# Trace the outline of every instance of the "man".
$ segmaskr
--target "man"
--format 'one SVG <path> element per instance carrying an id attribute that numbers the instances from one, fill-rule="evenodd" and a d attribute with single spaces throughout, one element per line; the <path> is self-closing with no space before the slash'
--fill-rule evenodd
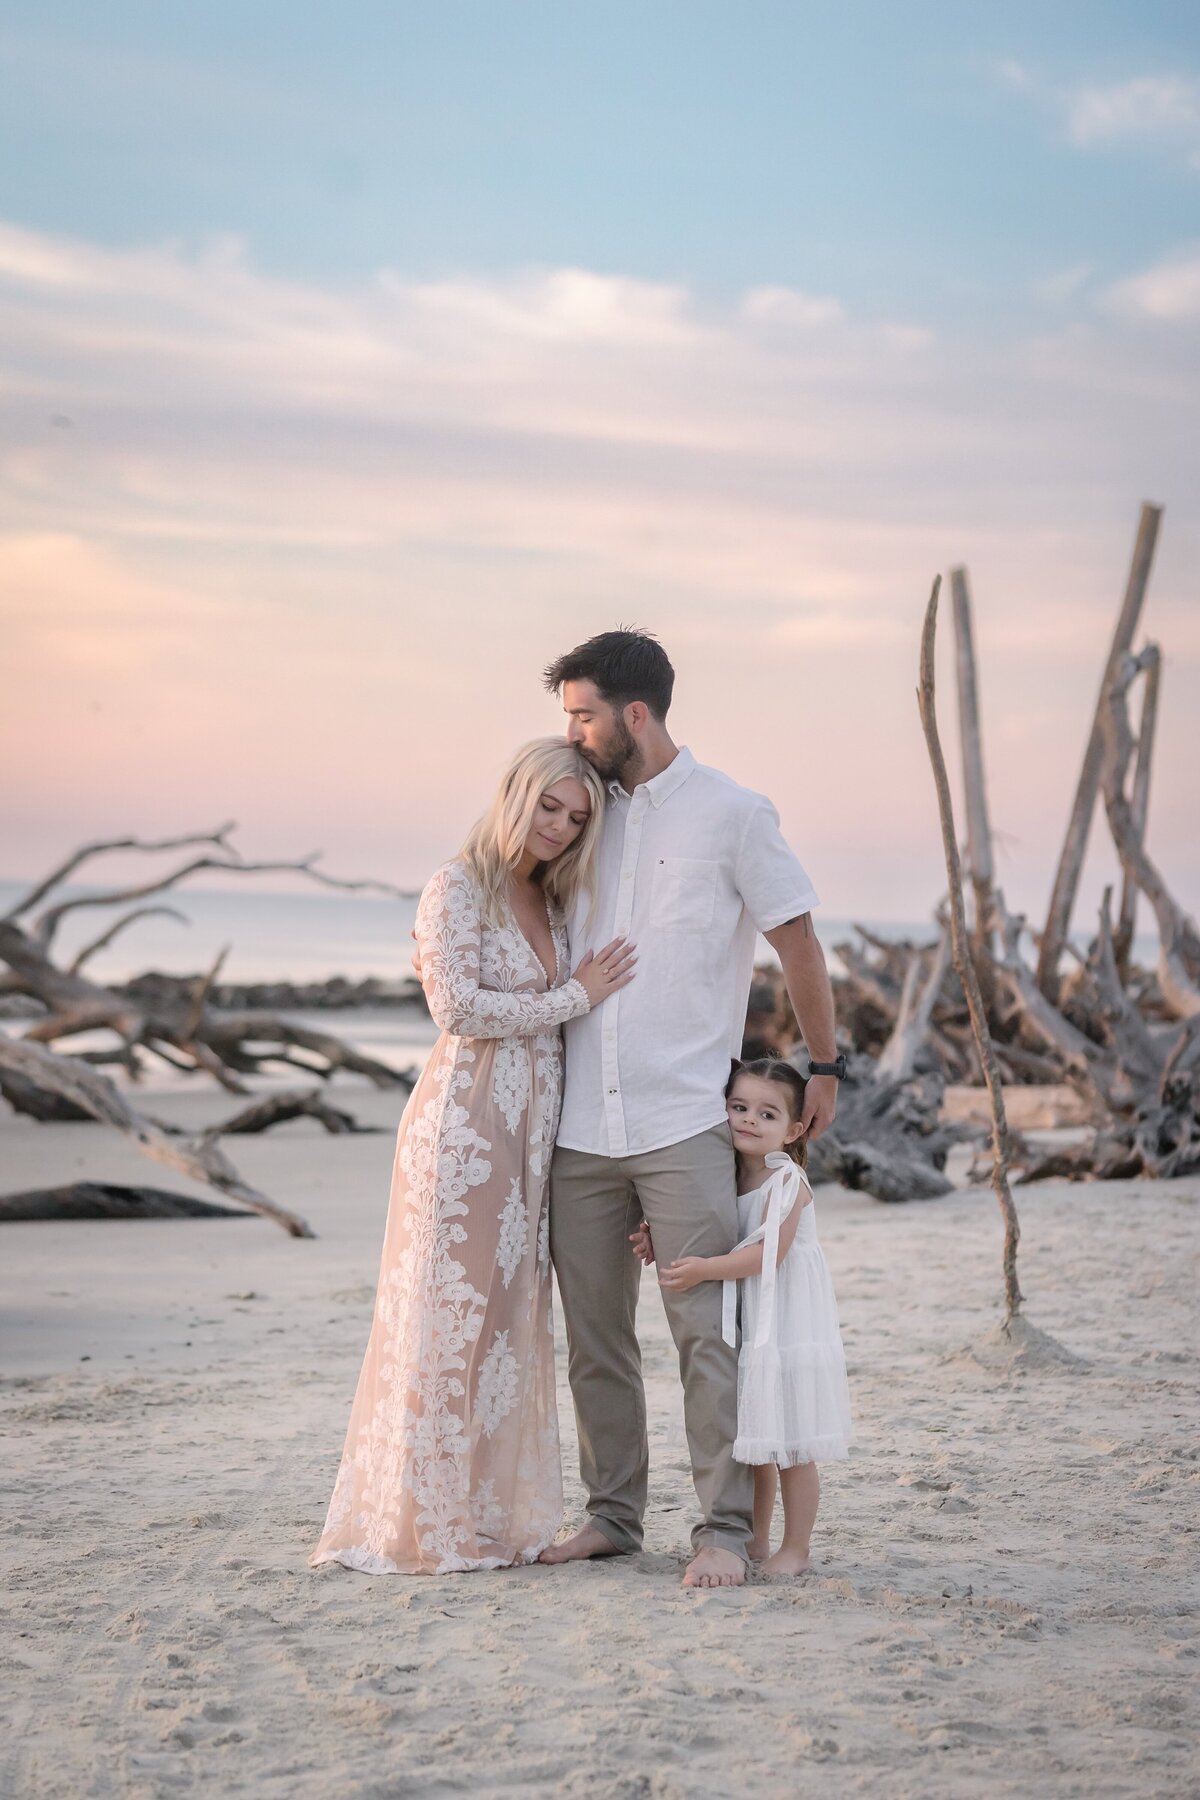
<path id="1" fill-rule="evenodd" d="M 675 672 L 660 645 L 643 631 L 613 631 L 577 647 L 546 670 L 546 688 L 562 695 L 571 741 L 605 779 L 610 793 L 599 849 L 599 897 L 591 920 L 574 919 L 573 946 L 625 937 L 638 946 L 638 975 L 629 987 L 567 1026 L 564 1105 L 551 1176 L 551 1246 L 563 1302 L 588 1514 L 584 1529 L 542 1553 L 550 1563 L 636 1551 L 641 1546 L 648 1471 L 645 1405 L 635 1319 L 640 1270 L 628 1240 L 644 1216 L 663 1266 L 684 1255 L 725 1255 L 737 1239 L 734 1157 L 722 1097 L 731 1062 L 741 1046 L 757 930 L 774 946 L 815 1069 L 807 1087 L 804 1128 L 814 1138 L 834 1119 L 838 1078 L 831 988 L 810 915 L 818 896 L 782 837 L 772 804 L 677 748 L 666 728 Z M 702 1512 L 684 1582 L 699 1588 L 743 1583 L 752 1512 L 752 1471 L 731 1459 L 736 1430 L 737 1360 L 721 1333 L 721 1284 L 707 1282 L 681 1294 L 661 1290 L 679 1360 L 694 1484 Z"/>

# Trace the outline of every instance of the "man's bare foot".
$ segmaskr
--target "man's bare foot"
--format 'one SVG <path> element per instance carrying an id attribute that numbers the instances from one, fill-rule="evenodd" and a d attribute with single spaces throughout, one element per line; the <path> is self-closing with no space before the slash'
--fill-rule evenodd
<path id="1" fill-rule="evenodd" d="M 684 1572 L 683 1585 L 701 1588 L 734 1587 L 745 1584 L 746 1563 L 734 1553 L 716 1546 L 706 1546 L 700 1550 Z"/>
<path id="2" fill-rule="evenodd" d="M 554 1564 L 620 1554 L 616 1547 L 596 1526 L 588 1524 L 567 1538 L 549 1546 L 541 1552 L 539 1559 L 543 1563 Z"/>
<path id="3" fill-rule="evenodd" d="M 759 1573 L 765 1576 L 797 1576 L 810 1572 L 812 1566 L 810 1557 L 807 1552 L 783 1546 L 766 1560 L 760 1565 Z"/>

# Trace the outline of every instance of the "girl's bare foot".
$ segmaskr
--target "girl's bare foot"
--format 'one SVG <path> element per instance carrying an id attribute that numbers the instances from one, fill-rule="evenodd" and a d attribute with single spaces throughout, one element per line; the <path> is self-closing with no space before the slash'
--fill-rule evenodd
<path id="1" fill-rule="evenodd" d="M 782 1545 L 781 1548 L 763 1562 L 758 1572 L 765 1576 L 796 1576 L 808 1573 L 812 1569 L 811 1559 L 808 1552 Z"/>
<path id="2" fill-rule="evenodd" d="M 770 1547 L 769 1540 L 761 1541 L 752 1538 L 747 1545 L 747 1552 L 749 1559 L 752 1563 L 760 1563 L 770 1556 Z"/>
<path id="3" fill-rule="evenodd" d="M 596 1526 L 589 1524 L 565 1539 L 549 1546 L 540 1553 L 539 1562 L 554 1564 L 620 1554 L 616 1547 Z"/>
<path id="4" fill-rule="evenodd" d="M 731 1587 L 744 1585 L 747 1566 L 742 1558 L 734 1553 L 716 1546 L 706 1546 L 700 1550 L 684 1572 L 683 1585 L 702 1588 Z"/>

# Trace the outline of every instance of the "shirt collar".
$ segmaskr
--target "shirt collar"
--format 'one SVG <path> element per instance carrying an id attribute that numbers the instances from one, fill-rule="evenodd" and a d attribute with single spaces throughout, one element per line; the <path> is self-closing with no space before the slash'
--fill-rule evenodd
<path id="1" fill-rule="evenodd" d="M 634 790 L 635 794 L 644 790 L 656 808 L 660 808 L 666 800 L 684 784 L 697 765 L 691 751 L 685 746 L 680 746 L 671 763 L 649 782 L 641 784 Z M 630 798 L 617 780 L 609 783 L 609 791 L 613 798 Z"/>

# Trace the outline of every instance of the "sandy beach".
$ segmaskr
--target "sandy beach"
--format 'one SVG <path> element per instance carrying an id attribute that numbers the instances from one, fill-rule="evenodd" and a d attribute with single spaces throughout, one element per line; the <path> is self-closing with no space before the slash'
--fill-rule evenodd
<path id="1" fill-rule="evenodd" d="M 1000 1224 L 987 1190 L 896 1208 L 832 1188 L 818 1191 L 819 1223 L 840 1299 L 861 1443 L 827 1478 L 811 1578 L 731 1592 L 683 1592 L 678 1584 L 693 1508 L 671 1344 L 650 1282 L 641 1307 L 654 1451 L 646 1553 L 600 1564 L 409 1580 L 306 1567 L 329 1494 L 370 1315 L 398 1104 L 395 1097 L 338 1086 L 381 1135 L 330 1140 L 306 1120 L 234 1147 L 246 1177 L 311 1219 L 319 1239 L 294 1242 L 265 1220 L 6 1225 L 1 1234 L 4 1633 L 0 1792 L 14 1796 L 418 1796 L 519 1793 L 613 1797 L 773 1796 L 1176 1795 L 1196 1791 L 1197 1491 L 1194 1181 L 1018 1190 L 1027 1314 L 1078 1361 L 995 1367 L 971 1354 L 998 1319 Z M 7 1115 L 0 1122 L 5 1190 L 89 1176 L 161 1179 L 99 1126 L 42 1127 Z M 229 1110 L 223 1098 L 172 1092 L 149 1109 L 195 1124 Z M 580 1519 L 573 1421 L 560 1358 L 560 1404 L 570 1523 Z"/>

